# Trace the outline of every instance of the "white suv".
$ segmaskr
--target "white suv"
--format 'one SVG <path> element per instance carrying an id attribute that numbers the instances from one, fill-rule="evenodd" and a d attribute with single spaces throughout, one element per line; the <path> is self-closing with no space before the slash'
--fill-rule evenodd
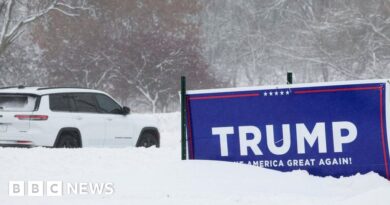
<path id="1" fill-rule="evenodd" d="M 159 147 L 160 141 L 159 133 L 154 120 L 146 116 L 140 115 L 129 114 L 130 110 L 128 107 L 122 107 L 106 93 L 96 90 L 77 88 L 61 88 L 27 87 L 20 86 L 14 87 L 0 88 L 0 146 L 25 147 L 37 146 L 77 148 L 78 147 L 113 147 L 142 146 L 147 147 L 154 146 Z"/>

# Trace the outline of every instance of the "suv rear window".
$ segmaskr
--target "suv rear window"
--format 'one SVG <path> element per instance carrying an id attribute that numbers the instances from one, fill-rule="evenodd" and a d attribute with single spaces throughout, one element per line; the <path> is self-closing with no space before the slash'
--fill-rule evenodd
<path id="1" fill-rule="evenodd" d="M 35 109 L 38 97 L 37 96 L 22 94 L 0 94 L 0 111 L 34 111 Z"/>
<path id="2" fill-rule="evenodd" d="M 74 97 L 77 109 L 75 110 L 78 112 L 98 113 L 98 106 L 94 94 L 88 93 L 74 93 L 73 95 Z"/>

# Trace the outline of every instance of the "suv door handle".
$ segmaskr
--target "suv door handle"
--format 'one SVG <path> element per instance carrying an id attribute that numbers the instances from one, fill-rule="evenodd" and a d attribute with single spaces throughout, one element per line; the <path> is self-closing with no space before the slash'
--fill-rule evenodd
<path id="1" fill-rule="evenodd" d="M 84 118 L 80 117 L 74 117 L 74 119 L 78 120 L 82 120 Z"/>
<path id="2" fill-rule="evenodd" d="M 107 121 L 112 121 L 114 119 L 110 118 L 107 118 Z"/>

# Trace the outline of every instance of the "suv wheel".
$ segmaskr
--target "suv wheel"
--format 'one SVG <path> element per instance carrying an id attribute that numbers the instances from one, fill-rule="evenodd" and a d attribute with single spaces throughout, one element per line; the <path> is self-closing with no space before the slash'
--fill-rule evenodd
<path id="1" fill-rule="evenodd" d="M 153 146 L 159 147 L 158 146 L 158 141 L 157 136 L 154 135 L 154 134 L 147 132 L 146 132 L 142 134 L 138 143 L 137 147 L 143 147 L 147 148 Z"/>
<path id="2" fill-rule="evenodd" d="M 56 147 L 59 148 L 79 148 L 81 147 L 79 142 L 77 138 L 75 136 L 66 133 L 61 135 L 57 145 Z"/>

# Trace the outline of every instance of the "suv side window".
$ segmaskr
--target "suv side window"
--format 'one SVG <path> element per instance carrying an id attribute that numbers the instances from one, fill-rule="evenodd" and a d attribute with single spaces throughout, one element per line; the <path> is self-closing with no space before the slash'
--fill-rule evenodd
<path id="1" fill-rule="evenodd" d="M 79 112 L 98 113 L 98 107 L 94 94 L 88 93 L 75 93 L 73 94 L 76 105 L 76 111 Z"/>
<path id="2" fill-rule="evenodd" d="M 109 97 L 105 95 L 101 94 L 97 94 L 96 97 L 100 110 L 103 113 L 117 114 L 121 114 L 122 112 L 122 107 L 119 105 L 113 100 Z"/>
<path id="3" fill-rule="evenodd" d="M 69 94 L 51 94 L 49 95 L 49 99 L 50 109 L 53 111 L 57 111 L 70 112 L 74 110 L 75 108 L 74 102 L 72 96 Z"/>

